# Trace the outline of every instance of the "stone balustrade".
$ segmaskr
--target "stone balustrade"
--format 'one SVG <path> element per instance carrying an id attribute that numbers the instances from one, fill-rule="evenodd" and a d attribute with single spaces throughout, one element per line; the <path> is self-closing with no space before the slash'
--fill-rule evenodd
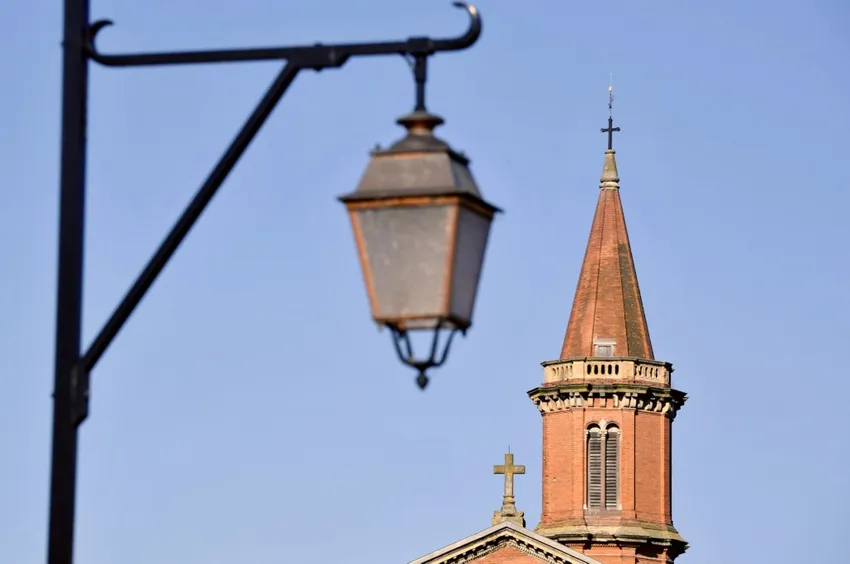
<path id="1" fill-rule="evenodd" d="M 667 387 L 671 386 L 671 375 L 673 368 L 670 363 L 659 361 L 617 357 L 585 357 L 542 362 L 544 369 L 544 384 L 573 381 L 598 381 L 602 380 L 636 382 Z"/>

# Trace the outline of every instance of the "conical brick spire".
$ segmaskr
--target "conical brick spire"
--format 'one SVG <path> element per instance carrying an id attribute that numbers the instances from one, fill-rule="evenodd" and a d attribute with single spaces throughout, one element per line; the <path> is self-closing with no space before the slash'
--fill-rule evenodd
<path id="1" fill-rule="evenodd" d="M 606 152 L 600 185 L 600 193 L 560 358 L 604 356 L 633 357 L 654 360 L 652 347 L 640 293 L 619 192 L 619 180 L 614 151 L 611 147 L 611 134 L 620 128 L 613 128 L 609 117 L 609 127 L 601 131 L 609 133 L 609 148 Z"/>

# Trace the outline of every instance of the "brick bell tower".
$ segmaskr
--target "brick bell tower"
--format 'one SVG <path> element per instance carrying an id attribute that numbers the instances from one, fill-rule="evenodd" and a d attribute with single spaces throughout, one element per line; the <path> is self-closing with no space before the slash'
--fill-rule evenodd
<path id="1" fill-rule="evenodd" d="M 620 198 L 619 180 L 613 147 L 613 133 L 619 131 L 611 118 L 612 91 L 609 87 L 609 126 L 601 131 L 608 136 L 598 200 L 569 321 L 559 359 L 544 362 L 544 384 L 528 392 L 543 418 L 543 493 L 542 516 L 536 532 L 582 552 L 604 564 L 669 563 L 685 551 L 688 545 L 673 526 L 671 511 L 671 426 L 676 413 L 686 400 L 685 394 L 671 387 L 672 364 L 654 358 Z"/>

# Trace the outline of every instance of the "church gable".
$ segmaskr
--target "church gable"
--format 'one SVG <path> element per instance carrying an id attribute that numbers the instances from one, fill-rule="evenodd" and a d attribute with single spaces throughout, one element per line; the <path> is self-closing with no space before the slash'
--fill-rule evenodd
<path id="1" fill-rule="evenodd" d="M 481 564 L 538 564 L 542 562 L 548 564 L 599 564 L 596 560 L 551 540 L 541 536 L 512 522 L 504 521 L 494 526 L 411 562 L 410 564 L 466 564 L 470 563 Z"/>
<path id="2" fill-rule="evenodd" d="M 541 559 L 521 550 L 516 546 L 509 542 L 494 551 L 479 558 L 475 559 L 476 564 L 541 564 Z"/>

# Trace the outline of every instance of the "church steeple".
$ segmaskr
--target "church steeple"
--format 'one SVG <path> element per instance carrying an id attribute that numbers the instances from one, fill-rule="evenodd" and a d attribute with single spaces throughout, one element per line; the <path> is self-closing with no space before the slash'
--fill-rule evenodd
<path id="1" fill-rule="evenodd" d="M 561 358 L 604 356 L 620 356 L 653 359 L 653 352 L 639 288 L 620 196 L 619 178 L 613 145 L 613 132 L 620 132 L 620 127 L 614 127 L 612 113 L 613 92 L 609 86 L 609 108 L 608 127 L 600 130 L 608 135 L 608 148 L 605 153 L 598 200 L 570 317 L 561 352 Z"/>
<path id="2" fill-rule="evenodd" d="M 613 147 L 613 133 L 618 131 L 610 112 L 612 96 L 609 89 L 609 99 L 608 140 L 600 183 L 600 192 L 560 359 L 544 362 L 543 384 L 527 393 L 543 416 L 543 450 L 542 515 L 535 532 L 582 552 L 604 564 L 636 564 L 646 562 L 671 562 L 688 547 L 672 523 L 672 421 L 687 396 L 671 386 L 672 364 L 654 359 L 620 197 L 619 177 Z"/>

